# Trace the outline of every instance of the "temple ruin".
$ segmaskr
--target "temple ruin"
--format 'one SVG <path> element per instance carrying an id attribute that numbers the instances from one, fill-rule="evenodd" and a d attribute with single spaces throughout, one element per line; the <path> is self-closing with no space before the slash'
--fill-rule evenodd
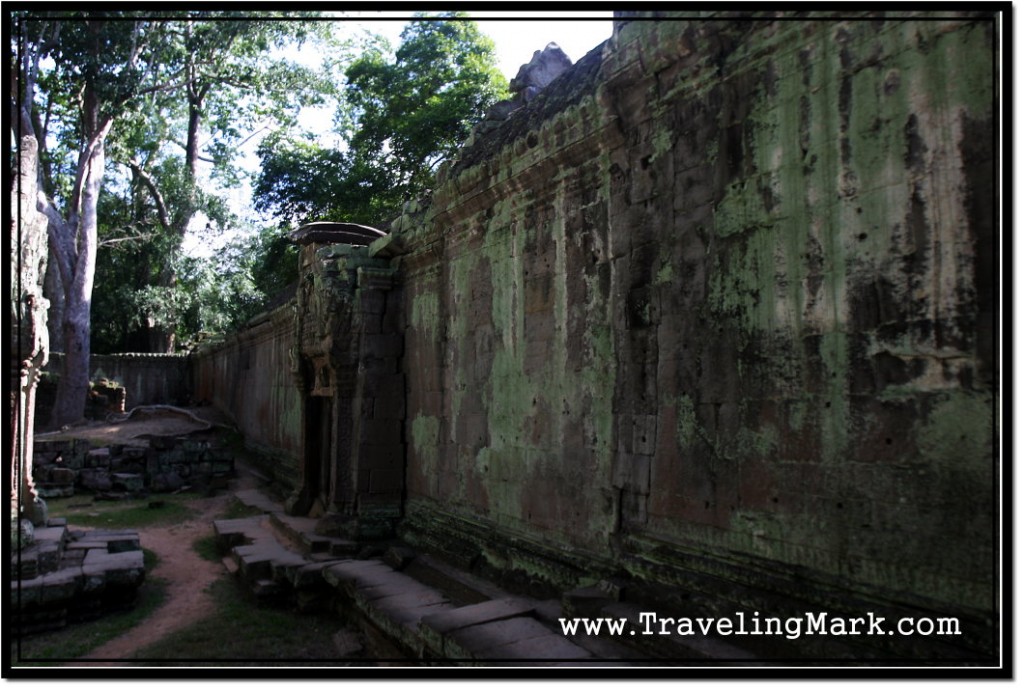
<path id="1" fill-rule="evenodd" d="M 203 344 L 188 360 L 191 395 L 228 413 L 295 515 L 350 557 L 363 545 L 393 540 L 508 590 L 561 601 L 563 613 L 599 616 L 633 604 L 719 615 L 755 610 L 782 617 L 809 611 L 958 617 L 964 632 L 955 639 L 875 637 L 858 650 L 867 658 L 978 660 L 998 654 L 1000 470 L 995 450 L 996 356 L 995 26 L 990 16 L 864 15 L 862 19 L 683 17 L 619 16 L 612 37 L 545 85 L 494 109 L 456 159 L 444 164 L 431 197 L 407 203 L 389 228 L 314 223 L 292 233 L 302 252 L 295 298 L 219 342 Z M 803 649 L 808 658 L 837 655 L 820 636 Z M 356 567 L 332 567 L 336 583 Z"/>

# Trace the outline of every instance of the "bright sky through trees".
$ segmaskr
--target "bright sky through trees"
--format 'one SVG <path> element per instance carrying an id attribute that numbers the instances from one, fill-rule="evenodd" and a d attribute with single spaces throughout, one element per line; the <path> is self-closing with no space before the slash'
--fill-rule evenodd
<path id="1" fill-rule="evenodd" d="M 498 68 L 510 80 L 515 77 L 521 66 L 530 61 L 534 52 L 554 41 L 575 62 L 612 35 L 612 12 L 524 12 L 490 11 L 468 13 L 478 24 L 481 30 L 494 41 Z M 410 16 L 408 12 L 355 12 L 338 21 L 338 31 L 357 35 L 363 32 L 379 34 L 387 38 L 394 48 L 400 44 L 400 35 Z M 216 237 L 201 237 L 202 233 L 191 232 L 186 241 L 185 251 L 192 256 L 210 256 L 234 234 L 230 232 Z M 300 118 L 301 125 L 309 131 L 322 133 L 326 137 L 331 137 L 333 112 L 310 110 Z M 243 218 L 253 216 L 248 186 L 227 192 L 230 204 Z M 308 46 L 294 55 L 295 59 L 311 67 L 318 67 L 322 58 L 313 47 Z M 246 157 L 244 165 L 251 168 L 259 164 L 254 149 L 262 136 L 252 137 L 250 145 L 252 154 Z M 195 218 L 192 225 L 194 230 L 201 230 L 205 225 L 205 218 Z"/>
<path id="2" fill-rule="evenodd" d="M 556 42 L 575 63 L 592 49 L 612 35 L 612 13 L 607 11 L 516 12 L 512 11 L 467 11 L 468 15 L 478 23 L 482 31 L 494 40 L 499 70 L 511 80 L 516 74 L 520 66 L 529 61 L 534 51 L 543 49 L 549 42 Z M 356 12 L 351 15 L 370 30 L 385 35 L 395 45 L 409 15 L 403 12 Z"/>

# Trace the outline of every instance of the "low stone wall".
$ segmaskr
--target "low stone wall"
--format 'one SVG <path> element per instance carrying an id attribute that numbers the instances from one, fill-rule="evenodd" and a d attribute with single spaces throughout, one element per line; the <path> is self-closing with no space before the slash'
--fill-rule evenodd
<path id="1" fill-rule="evenodd" d="M 226 488 L 228 479 L 234 472 L 234 457 L 232 452 L 219 444 L 203 438 L 153 436 L 149 441 L 138 444 L 116 444 L 93 448 L 89 441 L 80 439 L 36 442 L 34 465 L 38 492 L 43 498 L 72 496 L 80 492 L 90 492 L 107 499 L 144 496 L 151 492 L 173 492 L 188 486 L 197 491 Z"/>
<path id="2" fill-rule="evenodd" d="M 190 357 L 186 354 L 163 354 L 123 353 L 121 354 L 91 355 L 89 381 L 98 382 L 104 379 L 117 383 L 125 389 L 125 409 L 130 410 L 136 406 L 156 404 L 185 405 L 192 400 L 192 387 L 190 373 Z M 61 370 L 64 353 L 52 353 L 38 388 L 36 411 L 37 420 L 44 425 L 49 420 L 56 392 L 56 382 L 54 378 Z M 100 406 L 97 411 L 102 413 L 105 406 Z"/>

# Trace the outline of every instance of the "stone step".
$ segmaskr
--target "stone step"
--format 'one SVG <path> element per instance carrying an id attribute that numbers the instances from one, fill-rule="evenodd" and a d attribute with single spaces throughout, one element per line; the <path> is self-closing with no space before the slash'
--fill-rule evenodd
<path id="1" fill-rule="evenodd" d="M 424 616 L 419 625 L 419 631 L 426 645 L 438 654 L 443 652 L 446 642 L 455 632 L 468 627 L 509 618 L 532 614 L 534 607 L 532 603 L 516 598 L 508 598 L 499 600 L 490 600 L 480 603 L 457 608 Z"/>
<path id="2" fill-rule="evenodd" d="M 461 628 L 444 637 L 443 653 L 446 658 L 453 659 L 481 661 L 500 661 L 512 659 L 572 661 L 592 658 L 590 653 L 532 617 L 518 616 L 491 621 Z"/>
<path id="3" fill-rule="evenodd" d="M 275 542 L 262 541 L 255 544 L 237 546 L 231 549 L 239 568 L 239 574 L 246 582 L 253 582 L 257 580 L 279 578 L 286 581 L 286 577 L 283 567 L 290 565 L 301 565 L 307 563 L 301 556 L 281 546 Z"/>
<path id="4" fill-rule="evenodd" d="M 248 489 L 246 490 L 240 490 L 235 493 L 235 497 L 246 506 L 260 510 L 266 513 L 282 512 L 283 507 L 268 497 L 258 489 Z"/>
<path id="5" fill-rule="evenodd" d="M 221 519 L 213 522 L 214 531 L 218 546 L 223 552 L 235 546 L 250 543 L 266 532 L 263 526 L 264 516 L 255 516 L 236 519 Z"/>
<path id="6" fill-rule="evenodd" d="M 339 562 L 325 568 L 323 572 L 326 582 L 337 589 L 377 627 L 390 638 L 410 650 L 420 650 L 423 642 L 418 634 L 418 625 L 423 616 L 453 608 L 445 595 L 393 569 L 379 560 L 348 560 Z"/>
<path id="7" fill-rule="evenodd" d="M 534 617 L 536 603 L 524 598 L 505 597 L 460 607 L 453 606 L 445 594 L 377 560 L 352 560 L 339 563 L 324 569 L 325 580 L 341 591 L 380 629 L 424 657 L 456 659 L 476 663 L 513 660 L 538 660 L 556 662 L 582 661 L 594 658 L 589 651 L 573 643 Z"/>

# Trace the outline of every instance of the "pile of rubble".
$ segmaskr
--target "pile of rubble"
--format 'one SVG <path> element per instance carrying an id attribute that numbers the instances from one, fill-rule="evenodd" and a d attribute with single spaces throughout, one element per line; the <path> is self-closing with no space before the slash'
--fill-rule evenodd
<path id="1" fill-rule="evenodd" d="M 225 489 L 229 478 L 234 472 L 234 456 L 230 450 L 215 445 L 211 442 L 183 437 L 153 437 L 142 445 L 116 444 L 94 448 L 85 440 L 36 441 L 34 476 L 39 495 L 45 498 L 73 496 L 76 491 L 86 490 L 103 499 L 129 498 L 151 492 L 173 492 L 188 487 L 195 489 Z"/>
<path id="2" fill-rule="evenodd" d="M 137 592 L 145 577 L 144 559 L 137 532 L 130 530 L 99 530 L 85 531 L 69 530 L 65 519 L 50 519 L 45 527 L 34 527 L 27 521 L 22 521 L 11 560 L 12 573 L 11 596 L 16 633 L 22 634 L 62 627 L 69 622 L 92 619 L 107 611 L 129 607 L 134 604 Z"/>

